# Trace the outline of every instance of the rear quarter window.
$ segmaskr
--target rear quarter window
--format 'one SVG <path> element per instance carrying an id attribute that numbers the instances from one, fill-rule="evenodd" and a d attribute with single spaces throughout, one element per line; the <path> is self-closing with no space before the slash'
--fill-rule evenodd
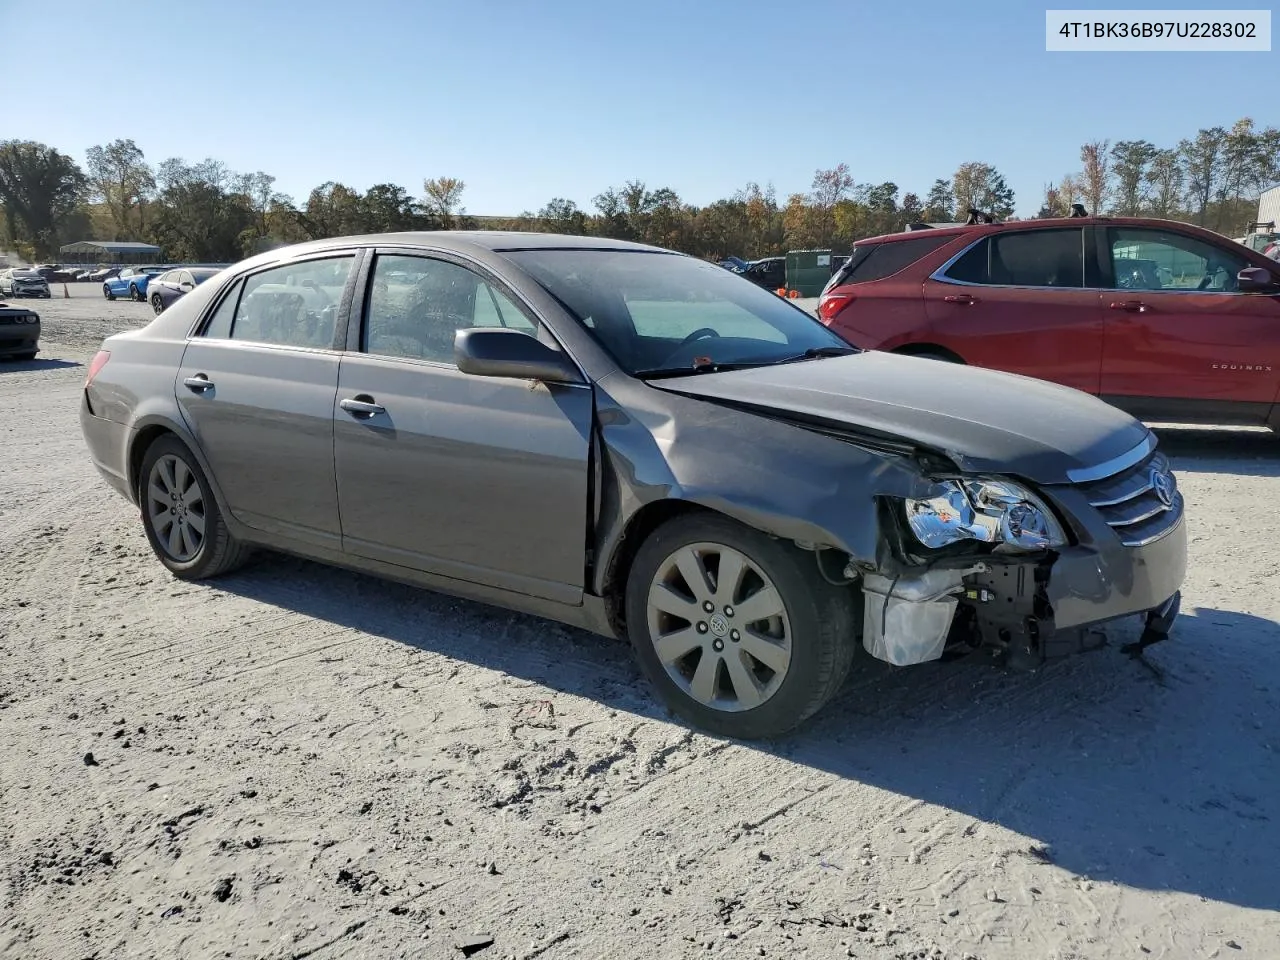
<path id="1" fill-rule="evenodd" d="M 841 268 L 836 285 L 868 282 L 883 279 L 893 275 L 954 239 L 954 235 L 941 236 L 924 236 L 907 240 L 883 242 L 869 247 L 856 247 L 848 262 Z"/>

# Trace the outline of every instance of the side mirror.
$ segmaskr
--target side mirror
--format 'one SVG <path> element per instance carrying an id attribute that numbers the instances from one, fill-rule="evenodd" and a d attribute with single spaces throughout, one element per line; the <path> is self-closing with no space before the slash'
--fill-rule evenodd
<path id="1" fill-rule="evenodd" d="M 456 331 L 454 348 L 455 362 L 459 370 L 470 375 L 535 380 L 556 383 L 581 383 L 582 379 L 578 369 L 563 352 L 553 349 L 529 334 L 514 330 L 491 328 L 472 328 Z"/>
<path id="2" fill-rule="evenodd" d="M 1247 292 L 1255 292 L 1273 290 L 1280 293 L 1280 286 L 1271 272 L 1265 268 L 1257 267 L 1248 267 L 1241 270 L 1237 276 L 1238 289 Z"/>

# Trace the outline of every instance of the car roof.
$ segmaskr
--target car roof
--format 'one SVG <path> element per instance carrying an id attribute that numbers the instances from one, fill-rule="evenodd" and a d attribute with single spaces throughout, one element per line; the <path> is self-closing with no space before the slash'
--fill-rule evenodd
<path id="1" fill-rule="evenodd" d="M 1176 228 L 1185 232 L 1189 231 L 1207 238 L 1228 239 L 1196 225 L 1170 219 L 1135 217 L 1087 216 L 1077 217 L 1033 218 L 985 224 L 963 225 L 897 232 L 857 240 L 854 245 L 874 244 L 903 241 L 928 236 L 954 237 L 959 236 L 979 236 L 1023 229 L 1062 226 L 1080 227 L 1094 225 L 1141 227 L 1156 229 Z"/>
<path id="2" fill-rule="evenodd" d="M 477 248 L 495 252 L 522 250 L 555 249 L 628 250 L 669 253 L 673 251 L 645 244 L 609 238 L 520 231 L 442 230 L 353 235 L 305 242 L 288 247 L 280 248 L 271 252 L 315 250 L 352 245 L 403 245 L 465 250 Z"/>

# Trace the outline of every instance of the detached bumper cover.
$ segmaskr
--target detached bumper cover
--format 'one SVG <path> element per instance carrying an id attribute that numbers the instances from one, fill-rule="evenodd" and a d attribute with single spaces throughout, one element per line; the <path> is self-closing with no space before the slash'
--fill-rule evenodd
<path id="1" fill-rule="evenodd" d="M 1185 519 L 1179 519 L 1175 527 L 1162 538 L 1144 546 L 1101 552 L 1078 548 L 1062 552 L 1053 566 L 1046 592 L 1058 628 L 1085 626 L 1154 609 L 1179 592 L 1185 578 L 1187 563 L 1187 539 Z"/>

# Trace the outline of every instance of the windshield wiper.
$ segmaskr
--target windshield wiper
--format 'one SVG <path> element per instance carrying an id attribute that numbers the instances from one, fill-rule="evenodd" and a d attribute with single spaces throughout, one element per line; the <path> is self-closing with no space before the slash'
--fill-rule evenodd
<path id="1" fill-rule="evenodd" d="M 768 365 L 769 361 L 755 361 L 753 362 L 714 362 L 678 367 L 665 367 L 645 369 L 633 371 L 631 375 L 640 379 L 655 379 L 727 371 Z"/>
<path id="2" fill-rule="evenodd" d="M 767 365 L 775 365 L 801 361 L 810 359 L 825 358 L 850 355 L 861 352 L 858 348 L 850 346 L 840 346 L 833 345 L 808 349 L 800 354 L 769 361 Z"/>
<path id="3" fill-rule="evenodd" d="M 833 345 L 808 349 L 804 353 L 772 360 L 764 360 L 729 362 L 711 362 L 695 364 L 685 367 L 664 367 L 638 370 L 633 372 L 632 376 L 642 379 L 655 379 L 754 368 L 820 358 L 842 356 L 861 352 L 857 347 Z"/>

